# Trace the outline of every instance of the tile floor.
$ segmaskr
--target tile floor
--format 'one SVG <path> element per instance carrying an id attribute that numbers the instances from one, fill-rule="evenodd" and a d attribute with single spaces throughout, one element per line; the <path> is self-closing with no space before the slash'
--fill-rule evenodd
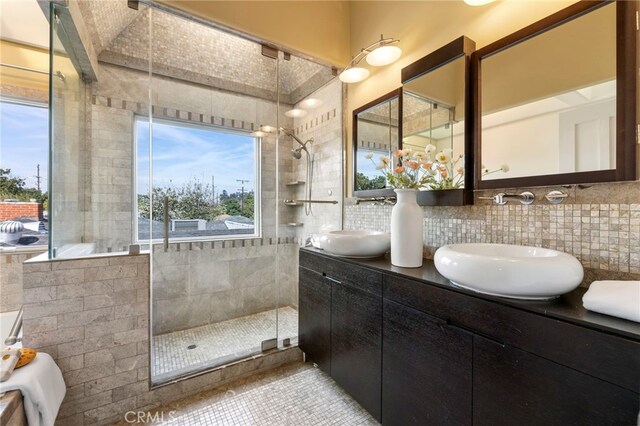
<path id="1" fill-rule="evenodd" d="M 377 425 L 378 423 L 330 378 L 310 363 L 295 363 L 272 371 L 240 380 L 226 387 L 204 392 L 189 398 L 162 406 L 150 413 L 147 419 L 155 419 L 151 424 L 188 426 L 203 425 L 263 425 L 267 426 L 290 425 L 302 426 L 307 425 Z"/>
<path id="2" fill-rule="evenodd" d="M 276 337 L 276 310 L 269 310 L 264 312 L 185 330 L 163 334 L 155 336 L 153 345 L 154 349 L 152 372 L 153 382 L 159 383 L 183 374 L 208 368 L 260 352 L 260 345 L 262 341 Z M 298 311 L 291 307 L 284 307 L 279 309 L 277 318 L 279 340 L 286 338 L 292 338 L 292 344 L 297 344 Z M 187 348 L 195 343 L 196 347 L 192 349 Z"/>

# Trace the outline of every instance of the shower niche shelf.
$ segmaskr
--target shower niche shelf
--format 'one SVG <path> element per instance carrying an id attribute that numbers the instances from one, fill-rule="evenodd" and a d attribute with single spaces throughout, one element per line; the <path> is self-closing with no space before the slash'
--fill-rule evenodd
<path id="1" fill-rule="evenodd" d="M 302 227 L 304 224 L 300 222 L 292 222 L 285 224 L 290 227 Z"/>
<path id="2" fill-rule="evenodd" d="M 286 183 L 286 186 L 300 186 L 305 184 L 305 182 L 303 181 L 294 181 Z"/>
<path id="3" fill-rule="evenodd" d="M 295 201 L 285 201 L 284 204 L 288 206 L 302 206 L 303 204 L 303 203 Z"/>

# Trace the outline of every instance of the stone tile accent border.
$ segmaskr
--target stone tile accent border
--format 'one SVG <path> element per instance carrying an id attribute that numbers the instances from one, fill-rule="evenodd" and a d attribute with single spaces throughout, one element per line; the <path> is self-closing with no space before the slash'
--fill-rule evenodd
<path id="1" fill-rule="evenodd" d="M 23 345 L 50 354 L 61 368 L 67 387 L 67 394 L 60 410 L 57 425 L 110 424 L 119 420 L 126 411 L 137 409 L 147 409 L 227 382 L 231 380 L 301 359 L 301 353 L 298 348 L 279 350 L 263 354 L 175 383 L 153 389 L 149 385 L 149 255 L 144 254 L 136 256 L 124 255 L 100 256 L 80 259 L 44 261 L 31 260 L 24 263 L 24 306 Z"/>
<path id="2" fill-rule="evenodd" d="M 423 237 L 425 258 L 431 258 L 438 247 L 448 244 L 467 242 L 485 242 L 530 245 L 554 249 L 572 254 L 580 260 L 585 268 L 626 274 L 640 275 L 640 203 L 626 204 L 536 204 L 528 206 L 508 204 L 504 206 L 424 207 L 425 232 Z M 389 231 L 391 207 L 366 204 L 345 206 L 345 229 L 364 229 Z M 587 273 L 587 278 L 596 275 Z M 600 277 L 607 274 L 599 273 Z"/>

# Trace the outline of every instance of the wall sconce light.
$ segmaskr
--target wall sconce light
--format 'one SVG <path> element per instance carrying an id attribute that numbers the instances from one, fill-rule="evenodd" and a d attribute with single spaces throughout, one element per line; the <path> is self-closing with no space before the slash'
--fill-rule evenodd
<path id="1" fill-rule="evenodd" d="M 360 53 L 355 56 L 344 70 L 339 75 L 340 80 L 345 83 L 356 83 L 365 80 L 370 74 L 369 70 L 365 68 L 356 66 L 365 58 L 368 64 L 374 66 L 383 66 L 388 65 L 398 60 L 403 51 L 397 46 L 393 46 L 400 41 L 392 38 L 384 38 L 382 34 L 379 40 L 367 47 L 362 49 Z"/>

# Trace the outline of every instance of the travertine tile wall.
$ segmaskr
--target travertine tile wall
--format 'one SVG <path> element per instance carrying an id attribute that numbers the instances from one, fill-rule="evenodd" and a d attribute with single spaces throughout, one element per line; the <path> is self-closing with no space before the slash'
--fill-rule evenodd
<path id="1" fill-rule="evenodd" d="M 341 225 L 343 194 L 343 134 L 342 99 L 343 84 L 339 79 L 335 79 L 307 97 L 322 100 L 322 105 L 316 109 L 311 111 L 304 117 L 294 119 L 294 127 L 295 133 L 303 142 L 312 138 L 314 143 L 308 145 L 313 156 L 312 199 L 317 200 L 336 200 L 339 204 L 312 204 L 312 214 L 306 216 L 304 206 L 290 208 L 295 209 L 295 222 L 304 224 L 296 230 L 296 237 L 304 241 L 307 237 L 329 228 L 333 230 L 340 229 Z M 306 161 L 304 156 L 300 159 L 293 162 L 295 180 L 305 181 L 305 185 L 300 185 L 289 189 L 298 199 L 304 199 L 305 195 L 306 179 Z M 293 142 L 292 148 L 298 148 L 298 144 Z"/>
<path id="2" fill-rule="evenodd" d="M 23 262 L 31 258 L 42 254 L 46 249 L 45 247 L 43 251 L 26 253 L 4 253 L 0 254 L 0 313 L 5 312 L 18 311 L 23 303 Z"/>
<path id="3" fill-rule="evenodd" d="M 278 245 L 271 239 L 249 239 L 243 240 L 171 244 L 169 251 L 165 253 L 161 247 L 157 247 L 153 254 L 154 274 L 154 302 L 153 329 L 155 334 L 159 334 L 213 323 L 273 309 L 277 306 L 297 305 L 297 277 L 292 272 L 290 257 L 298 246 L 292 241 L 282 239 Z M 276 258 L 280 259 L 277 272 Z"/>
<path id="4" fill-rule="evenodd" d="M 276 200 L 276 184 L 282 195 L 287 185 L 284 179 L 277 181 L 276 147 L 275 134 L 262 139 L 261 180 L 262 240 L 217 241 L 211 250 L 211 243 L 173 244 L 170 253 L 154 252 L 154 333 L 161 333 L 178 330 L 274 308 L 276 304 L 275 269 L 276 247 L 272 241 L 276 236 L 276 209 L 280 210 L 282 220 L 292 212 Z M 92 212 L 87 216 L 88 228 L 94 230 L 87 239 L 98 242 L 99 251 L 122 250 L 131 240 L 133 219 L 132 188 L 133 125 L 136 113 L 144 116 L 148 109 L 146 102 L 148 75 L 138 71 L 100 63 L 101 80 L 93 84 L 91 98 L 92 124 L 92 180 L 91 184 Z M 240 131 L 251 131 L 263 124 L 275 124 L 278 107 L 272 102 L 224 92 L 155 75 L 152 81 L 153 116 L 188 122 L 212 125 Z M 278 290 L 281 302 L 286 305 L 297 299 L 290 276 L 277 272 L 281 280 Z M 291 170 L 293 160 L 289 154 L 290 146 L 281 143 L 279 156 L 280 170 Z M 279 118 L 281 125 L 291 127 L 292 120 L 282 113 L 291 107 L 282 104 Z M 284 244 L 278 250 L 287 251 Z"/>
<path id="5" fill-rule="evenodd" d="M 447 244 L 465 242 L 485 242 L 530 245 L 555 249 L 571 254 L 579 259 L 587 271 L 584 284 L 588 284 L 596 278 L 640 278 L 640 181 L 631 183 L 603 184 L 584 189 L 576 188 L 538 188 L 533 190 L 538 200 L 534 205 L 511 204 L 503 206 L 491 205 L 478 200 L 479 205 L 463 207 L 424 207 L 424 248 L 425 258 L 432 258 L 436 249 Z M 354 205 L 352 201 L 345 208 L 345 229 L 365 229 L 389 231 L 391 207 L 366 204 Z M 552 189 L 561 189 L 569 194 L 568 202 L 558 205 L 553 205 L 540 199 Z M 520 193 L 523 188 L 506 190 L 510 193 Z M 485 191 L 487 196 L 491 191 Z"/>
<path id="6" fill-rule="evenodd" d="M 180 382 L 154 389 L 149 387 L 149 255 L 119 255 L 72 260 L 42 261 L 33 260 L 24 264 L 24 303 L 23 345 L 50 354 L 62 370 L 68 388 L 56 422 L 60 425 L 107 424 L 122 420 L 125 413 L 132 410 L 144 410 L 226 382 L 232 379 L 300 359 L 301 353 L 297 348 L 278 350 Z"/>

